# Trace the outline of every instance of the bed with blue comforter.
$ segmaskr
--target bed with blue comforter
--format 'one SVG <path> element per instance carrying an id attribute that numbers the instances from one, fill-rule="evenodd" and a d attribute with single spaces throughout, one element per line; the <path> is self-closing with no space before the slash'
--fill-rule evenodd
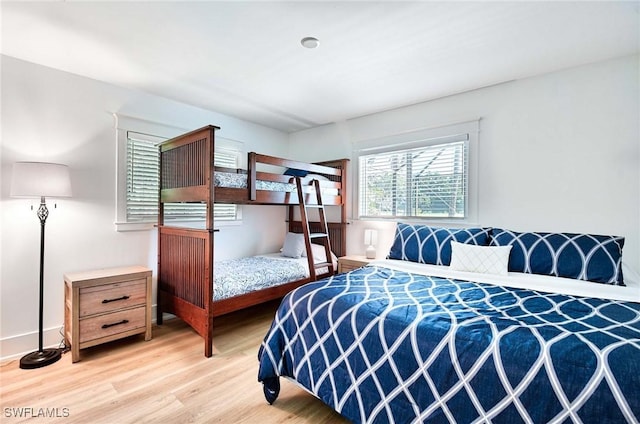
<path id="1" fill-rule="evenodd" d="M 302 286 L 285 296 L 259 352 L 259 379 L 270 404 L 278 397 L 280 376 L 292 379 L 351 421 L 359 423 L 474 422 L 527 423 L 636 423 L 640 421 L 640 304 L 637 300 L 620 300 L 548 292 L 408 271 L 381 263 L 374 264 Z"/>

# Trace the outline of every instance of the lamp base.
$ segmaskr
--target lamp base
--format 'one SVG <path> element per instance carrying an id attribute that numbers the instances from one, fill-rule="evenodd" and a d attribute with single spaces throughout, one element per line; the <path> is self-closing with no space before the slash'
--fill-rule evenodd
<path id="1" fill-rule="evenodd" d="M 58 361 L 61 357 L 62 353 L 61 349 L 56 349 L 52 348 L 50 349 L 44 349 L 41 351 L 36 351 L 28 354 L 24 356 L 20 359 L 20 369 L 33 369 L 43 367 L 49 365 Z"/>
<path id="2" fill-rule="evenodd" d="M 375 259 L 376 257 L 376 248 L 371 245 L 369 246 L 368 246 L 365 252 L 365 255 L 367 259 Z"/>

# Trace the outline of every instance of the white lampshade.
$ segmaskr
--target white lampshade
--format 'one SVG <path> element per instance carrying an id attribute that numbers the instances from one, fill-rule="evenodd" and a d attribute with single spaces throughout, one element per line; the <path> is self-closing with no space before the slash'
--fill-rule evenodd
<path id="1" fill-rule="evenodd" d="M 366 229 L 364 233 L 364 244 L 368 246 L 375 246 L 377 243 L 377 231 L 373 229 Z"/>
<path id="2" fill-rule="evenodd" d="M 11 197 L 72 197 L 70 175 L 68 166 L 60 164 L 37 162 L 17 162 L 13 164 L 12 180 L 10 194 Z"/>
<path id="3" fill-rule="evenodd" d="M 376 259 L 376 251 L 375 246 L 377 243 L 377 231 L 373 229 L 366 229 L 364 232 L 364 243 L 367 247 L 365 253 L 366 258 L 371 259 Z"/>

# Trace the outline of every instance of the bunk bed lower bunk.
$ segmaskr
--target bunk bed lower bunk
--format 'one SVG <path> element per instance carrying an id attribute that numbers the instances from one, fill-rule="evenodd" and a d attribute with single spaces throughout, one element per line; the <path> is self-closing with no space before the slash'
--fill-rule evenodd
<path id="1" fill-rule="evenodd" d="M 313 164 L 253 153 L 248 154 L 247 170 L 215 167 L 215 132 L 218 127 L 208 126 L 165 142 L 160 147 L 160 204 L 158 234 L 158 279 L 157 322 L 161 326 L 164 312 L 170 313 L 183 320 L 204 338 L 206 358 L 213 355 L 213 318 L 225 314 L 281 297 L 298 286 L 333 273 L 337 267 L 327 258 L 345 255 L 346 246 L 346 159 Z M 244 259 L 244 265 L 266 264 L 266 271 L 253 270 L 253 274 L 269 274 L 277 276 L 272 282 L 257 282 L 251 278 L 252 268 L 240 279 L 248 283 L 243 287 L 218 272 L 224 268 L 239 269 L 237 264 L 219 263 L 220 270 L 214 260 L 214 237 L 215 233 L 213 203 L 276 205 L 289 205 L 288 232 L 304 234 L 304 252 L 307 260 L 284 261 L 282 257 Z M 204 228 L 200 229 L 165 225 L 164 209 L 166 204 L 183 202 L 207 204 Z M 333 205 L 340 208 L 340 222 L 326 222 L 322 214 L 319 222 L 309 222 L 301 206 L 307 204 Z M 278 271 L 273 268 L 274 261 L 278 264 L 293 262 L 288 271 Z M 326 238 L 312 243 L 312 234 L 325 234 Z M 309 174 L 304 180 L 283 173 Z M 295 208 L 300 208 L 300 218 L 296 220 Z M 297 269 L 297 275 L 290 270 Z"/>

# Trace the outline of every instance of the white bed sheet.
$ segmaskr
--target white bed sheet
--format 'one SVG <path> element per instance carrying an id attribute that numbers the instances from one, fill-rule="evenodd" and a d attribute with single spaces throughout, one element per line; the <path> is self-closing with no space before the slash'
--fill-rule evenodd
<path id="1" fill-rule="evenodd" d="M 282 254 L 278 252 L 279 253 L 274 253 L 259 255 L 260 256 L 269 257 L 269 258 L 285 260 L 290 261 L 294 261 L 298 262 L 304 266 L 308 271 L 308 264 L 307 257 L 294 258 L 286 257 L 282 256 Z M 337 269 L 337 258 L 332 254 L 333 268 L 335 272 Z M 328 272 L 327 268 L 321 268 L 316 270 L 316 274 L 322 274 Z M 319 258 L 314 256 L 314 263 L 324 262 L 324 257 Z"/>
<path id="2" fill-rule="evenodd" d="M 589 297 L 602 298 L 636 302 L 640 302 L 640 282 L 637 275 L 623 265 L 623 272 L 626 286 L 617 286 L 559 277 L 541 275 L 510 272 L 505 276 L 452 270 L 447 266 L 430 265 L 406 261 L 386 259 L 372 261 L 370 264 L 413 273 L 485 283 L 509 287 L 530 289 L 539 291 Z"/>

